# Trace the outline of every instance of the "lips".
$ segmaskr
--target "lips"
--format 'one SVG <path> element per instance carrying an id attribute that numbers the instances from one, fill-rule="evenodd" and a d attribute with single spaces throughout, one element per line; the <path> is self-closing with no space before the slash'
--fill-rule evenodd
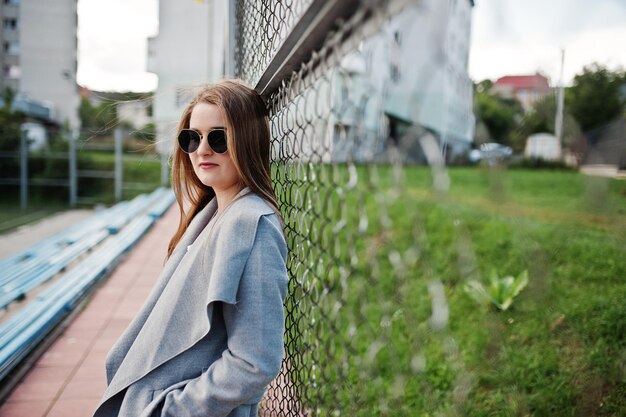
<path id="1" fill-rule="evenodd" d="M 204 163 L 200 163 L 199 166 L 201 168 L 210 168 L 218 166 L 217 164 L 206 162 L 202 162 Z"/>

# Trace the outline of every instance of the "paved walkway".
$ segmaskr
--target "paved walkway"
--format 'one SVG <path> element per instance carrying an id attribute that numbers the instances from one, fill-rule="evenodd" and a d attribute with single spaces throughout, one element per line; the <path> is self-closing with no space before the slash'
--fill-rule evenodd
<path id="1" fill-rule="evenodd" d="M 37 361 L 34 366 L 17 386 L 0 408 L 0 417 L 88 417 L 92 415 L 106 386 L 104 363 L 106 354 L 137 312 L 153 285 L 161 270 L 170 236 L 174 233 L 178 220 L 177 208 L 174 204 L 94 293 L 82 312 L 69 325 L 63 333 Z"/>
<path id="2" fill-rule="evenodd" d="M 626 170 L 620 170 L 617 166 L 613 165 L 601 164 L 593 164 L 589 165 L 584 165 L 580 167 L 580 172 L 584 174 L 598 176 L 608 177 L 618 179 L 626 179 Z"/>

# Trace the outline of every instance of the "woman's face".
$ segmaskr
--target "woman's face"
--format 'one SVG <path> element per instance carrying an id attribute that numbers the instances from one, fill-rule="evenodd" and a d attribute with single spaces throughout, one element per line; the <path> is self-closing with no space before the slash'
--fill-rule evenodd
<path id="1" fill-rule="evenodd" d="M 222 154 L 216 153 L 211 149 L 206 138 L 209 131 L 216 128 L 226 128 L 225 121 L 221 111 L 216 105 L 205 103 L 198 103 L 192 110 L 189 123 L 189 127 L 199 132 L 202 136 L 199 148 L 194 153 L 188 154 L 194 169 L 195 174 L 204 185 L 212 187 L 217 194 L 222 193 L 229 194 L 238 192 L 240 187 L 240 179 L 234 164 L 228 151 Z"/>

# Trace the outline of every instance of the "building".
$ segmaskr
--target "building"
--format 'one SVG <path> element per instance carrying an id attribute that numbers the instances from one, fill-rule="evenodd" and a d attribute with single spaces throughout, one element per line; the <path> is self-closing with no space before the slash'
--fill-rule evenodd
<path id="1" fill-rule="evenodd" d="M 303 106 L 305 113 L 324 102 L 330 107 L 305 117 L 309 118 L 327 112 L 330 117 L 316 120 L 316 124 L 305 123 L 303 134 L 311 139 L 299 144 L 299 158 L 319 157 L 323 161 L 385 161 L 389 143 L 403 141 L 407 130 L 417 127 L 434 136 L 444 157 L 449 160 L 466 153 L 473 139 L 472 84 L 467 72 L 473 0 L 424 0 L 408 6 L 400 13 L 393 16 L 372 35 L 364 38 L 355 51 L 343 57 L 337 71 L 331 71 L 311 88 L 316 94 L 308 94 L 306 99 L 315 101 L 315 106 Z M 227 2 L 175 2 L 171 0 L 160 0 L 159 35 L 149 40 L 148 69 L 160 77 L 154 100 L 154 117 L 161 154 L 166 156 L 171 152 L 178 120 L 196 85 L 224 78 L 226 63 Z M 426 162 L 419 144 L 407 153 L 407 162 Z M 291 107 L 303 104 L 299 101 L 287 105 L 285 112 L 291 118 L 302 114 Z"/>
<path id="2" fill-rule="evenodd" d="M 334 88 L 336 97 L 342 97 L 350 103 L 363 103 L 363 110 L 338 112 L 335 119 L 335 147 L 346 142 L 336 137 L 350 137 L 356 125 L 360 123 L 357 147 L 348 141 L 348 150 L 335 149 L 331 152 L 335 158 L 351 153 L 350 157 L 356 160 L 384 160 L 390 144 L 400 148 L 406 163 L 428 163 L 420 137 L 427 133 L 435 138 L 444 159 L 451 162 L 466 155 L 472 143 L 475 123 L 472 105 L 472 83 L 468 74 L 469 46 L 473 0 L 425 0 L 408 7 L 393 17 L 373 36 L 365 39 L 357 50 L 343 59 L 341 75 Z M 347 107 L 336 99 L 334 105 L 337 109 Z M 354 119 L 358 114 L 363 122 Z"/>
<path id="3" fill-rule="evenodd" d="M 158 85 L 154 97 L 153 116 L 157 134 L 157 146 L 160 153 L 166 157 L 172 152 L 177 124 L 186 105 L 194 94 L 198 86 L 215 81 L 224 77 L 224 52 L 228 2 L 212 1 L 193 1 L 159 0 L 159 33 L 148 41 L 148 71 L 155 73 L 158 77 Z"/>
<path id="4" fill-rule="evenodd" d="M 135 129 L 140 129 L 151 123 L 152 123 L 152 118 L 149 114 L 148 109 L 151 103 L 151 99 L 143 99 L 141 100 L 137 100 L 121 101 L 117 103 L 117 114 L 119 122 Z"/>
<path id="5" fill-rule="evenodd" d="M 524 152 L 524 157 L 531 159 L 540 159 L 548 161 L 559 161 L 562 157 L 562 151 L 560 142 L 554 135 L 547 133 L 538 133 L 529 136 L 527 139 Z"/>
<path id="6" fill-rule="evenodd" d="M 60 126 L 66 123 L 73 128 L 79 126 L 78 110 L 79 106 L 78 87 L 76 81 L 77 59 L 77 0 L 4 0 L 0 5 L 2 20 L 0 59 L 2 70 L 0 78 L 0 88 L 8 87 L 13 89 L 22 101 L 32 102 L 48 109 L 48 118 Z"/>
<path id="7" fill-rule="evenodd" d="M 531 110 L 534 104 L 551 93 L 548 78 L 539 73 L 532 75 L 527 75 L 505 76 L 498 79 L 492 87 L 492 91 L 504 97 L 511 98 L 516 98 L 521 104 L 525 112 Z"/>

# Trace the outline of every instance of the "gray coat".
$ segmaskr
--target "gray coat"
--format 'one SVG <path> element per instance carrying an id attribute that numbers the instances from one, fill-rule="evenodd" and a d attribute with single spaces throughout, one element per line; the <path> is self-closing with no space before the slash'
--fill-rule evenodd
<path id="1" fill-rule="evenodd" d="M 284 322 L 283 307 L 288 281 L 286 266 L 287 249 L 278 218 L 271 207 L 261 198 L 246 188 L 237 195 L 242 198 L 235 201 L 214 222 L 208 223 L 216 209 L 215 198 L 194 218 L 173 252 L 142 308 L 109 353 L 106 362 L 108 386 L 93 417 L 147 417 L 154 416 L 243 417 L 256 416 L 258 404 L 267 386 L 279 372 L 284 352 L 283 343 Z"/>

